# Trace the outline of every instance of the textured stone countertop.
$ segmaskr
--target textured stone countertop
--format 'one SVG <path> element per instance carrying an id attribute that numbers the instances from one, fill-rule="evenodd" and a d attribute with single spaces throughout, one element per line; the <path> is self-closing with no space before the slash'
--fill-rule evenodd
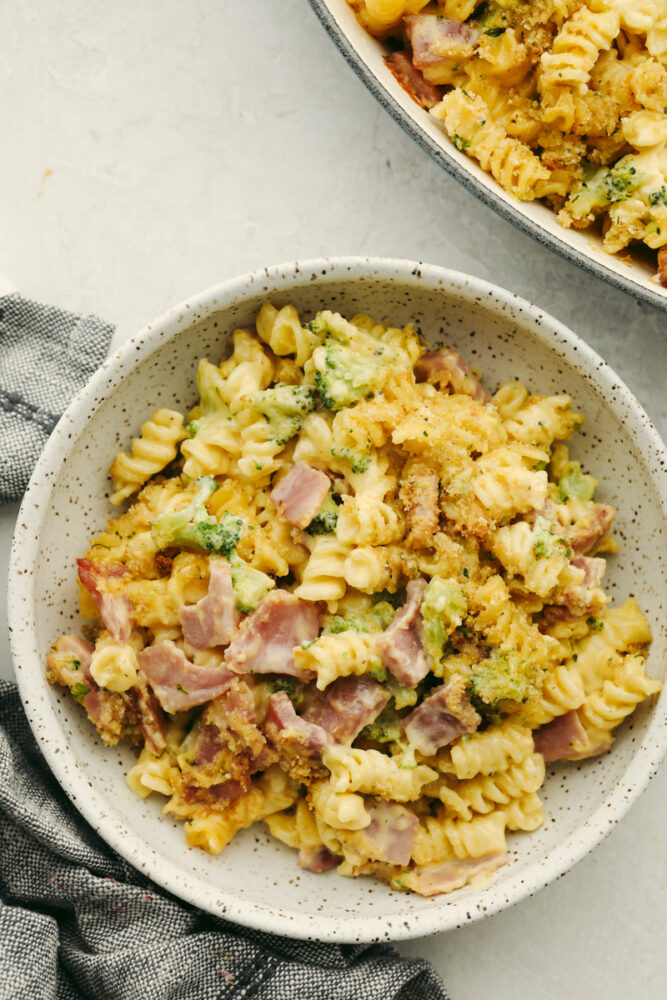
<path id="1" fill-rule="evenodd" d="M 117 1 L 23 0 L 0 6 L 1 57 L 0 269 L 24 294 L 71 309 L 96 312 L 117 323 L 117 344 L 165 309 L 195 291 L 255 267 L 298 258 L 340 254 L 387 255 L 426 260 L 478 275 L 527 297 L 571 327 L 608 360 L 641 401 L 664 436 L 667 426 L 667 317 L 566 263 L 495 215 L 436 166 L 383 111 L 337 53 L 304 0 L 216 0 Z M 563 879 L 506 912 L 460 930 L 400 945 L 403 952 L 428 957 L 438 967 L 454 1000 L 598 1000 L 664 1000 L 667 977 L 664 929 L 667 924 L 667 767 L 607 841 Z M 7 561 L 16 508 L 0 508 L 0 552 Z M 0 675 L 13 676 L 3 628 Z"/>

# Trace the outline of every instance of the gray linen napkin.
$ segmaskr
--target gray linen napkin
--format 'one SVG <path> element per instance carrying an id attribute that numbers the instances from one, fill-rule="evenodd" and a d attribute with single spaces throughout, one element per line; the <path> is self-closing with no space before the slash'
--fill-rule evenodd
<path id="1" fill-rule="evenodd" d="M 34 465 L 59 417 L 76 392 L 84 385 L 105 357 L 114 327 L 94 316 L 81 316 L 28 300 L 15 293 L 0 297 L 0 502 L 19 501 L 26 487 Z"/>
<path id="2" fill-rule="evenodd" d="M 237 927 L 180 902 L 144 877 L 99 839 L 69 801 L 50 772 L 32 736 L 15 685 L 0 680 L 0 1000 L 258 1000 L 448 1000 L 435 971 L 425 961 L 403 959 L 389 945 L 343 946 L 295 941 Z M 61 411 L 105 356 L 113 328 L 94 317 L 80 317 L 10 295 L 0 299 L 0 501 L 19 499 L 35 462 Z"/>

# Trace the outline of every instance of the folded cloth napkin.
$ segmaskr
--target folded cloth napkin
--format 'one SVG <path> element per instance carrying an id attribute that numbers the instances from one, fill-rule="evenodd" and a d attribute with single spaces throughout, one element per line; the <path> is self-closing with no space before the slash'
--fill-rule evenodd
<path id="1" fill-rule="evenodd" d="M 81 316 L 31 301 L 15 293 L 0 297 L 0 503 L 20 499 L 27 485 L 32 469 L 60 415 L 75 394 L 87 381 L 105 357 L 114 327 L 94 316 Z"/>
<path id="2" fill-rule="evenodd" d="M 237 927 L 176 900 L 136 871 L 95 834 L 62 792 L 34 742 L 14 684 L 0 682 L 0 1000 L 82 1000 L 313 1000 L 448 1000 L 438 976 L 426 961 L 401 958 L 390 945 L 354 946 L 302 942 Z M 113 328 L 94 317 L 82 317 L 41 306 L 14 295 L 0 298 L 0 499 L 18 499 L 28 480 L 32 466 L 60 412 L 105 356 Z"/>

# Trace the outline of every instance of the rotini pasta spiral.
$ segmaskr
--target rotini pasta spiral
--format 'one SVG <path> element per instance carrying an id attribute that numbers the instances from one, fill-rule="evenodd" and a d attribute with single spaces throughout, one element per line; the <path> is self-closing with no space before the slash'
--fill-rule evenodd
<path id="1" fill-rule="evenodd" d="M 118 453 L 111 467 L 111 473 L 114 491 L 109 501 L 114 504 L 119 504 L 141 488 L 150 478 L 160 472 L 177 457 L 177 444 L 186 436 L 182 415 L 177 412 L 164 408 L 156 411 L 151 420 L 143 424 L 140 437 L 133 440 L 130 454 L 123 452 Z"/>

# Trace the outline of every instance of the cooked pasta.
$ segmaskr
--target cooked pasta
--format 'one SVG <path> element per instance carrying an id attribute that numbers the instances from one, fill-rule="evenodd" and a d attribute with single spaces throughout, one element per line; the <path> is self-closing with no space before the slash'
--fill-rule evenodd
<path id="1" fill-rule="evenodd" d="M 658 252 L 667 242 L 667 12 L 661 0 L 574 0 L 535 3 L 528 0 L 431 0 L 430 4 L 394 0 L 347 0 L 365 29 L 388 44 L 384 63 L 400 84 L 441 125 L 454 146 L 478 162 L 507 192 L 521 200 L 541 199 L 555 211 L 563 227 L 600 229 L 603 249 L 614 254 L 635 243 Z"/>
<path id="2" fill-rule="evenodd" d="M 160 410 L 112 466 L 116 496 L 131 499 L 78 561 L 81 603 L 88 638 L 61 636 L 48 657 L 48 678 L 68 688 L 109 746 L 123 739 L 139 748 L 126 782 L 137 796 L 162 795 L 165 812 L 183 821 L 187 844 L 217 855 L 237 833 L 260 821 L 314 873 L 334 867 L 345 876 L 375 875 L 399 891 L 449 892 L 509 861 L 508 838 L 534 830 L 546 819 L 540 796 L 548 760 L 578 760 L 607 750 L 624 719 L 661 688 L 644 669 L 651 631 L 634 598 L 612 608 L 602 585 L 606 558 L 619 547 L 609 533 L 614 508 L 593 499 L 598 481 L 571 458 L 566 444 L 584 420 L 566 395 L 536 396 L 518 381 L 504 382 L 492 398 L 458 353 L 444 347 L 429 349 L 412 324 L 399 328 L 361 313 L 351 320 L 325 309 L 305 324 L 293 306 L 264 303 L 254 329 L 233 331 L 231 356 L 218 364 L 203 358 L 197 369 L 198 399 L 185 420 L 176 412 Z M 420 7 L 410 2 L 367 5 L 377 23 Z M 493 53 L 498 79 L 508 74 L 518 37 Z M 552 86 L 575 89 L 573 68 Z M 464 0 L 447 0 L 449 11 L 468 9 Z M 628 12 L 609 6 L 625 24 Z"/>

